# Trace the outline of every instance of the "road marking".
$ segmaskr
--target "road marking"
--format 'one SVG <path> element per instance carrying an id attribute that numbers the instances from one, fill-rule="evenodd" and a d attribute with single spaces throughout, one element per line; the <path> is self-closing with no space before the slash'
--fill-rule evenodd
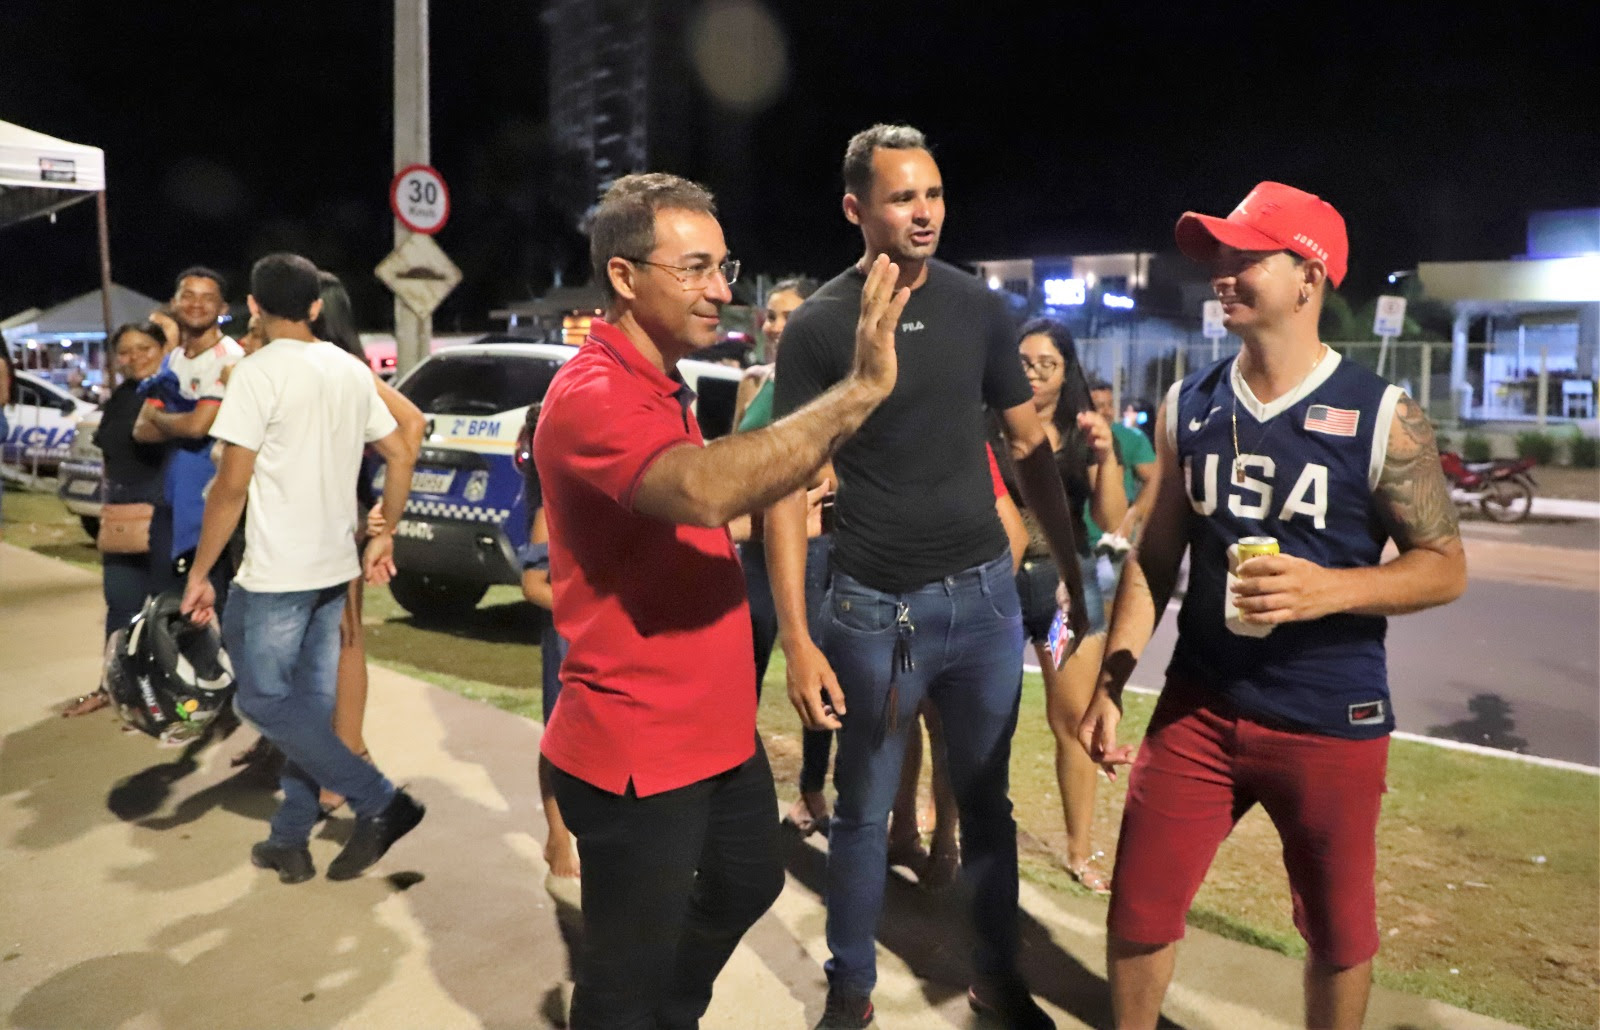
<path id="1" fill-rule="evenodd" d="M 1461 522 L 1460 527 L 1463 532 L 1472 535 L 1489 535 L 1509 537 L 1519 537 L 1523 531 L 1517 526 L 1482 523 Z"/>

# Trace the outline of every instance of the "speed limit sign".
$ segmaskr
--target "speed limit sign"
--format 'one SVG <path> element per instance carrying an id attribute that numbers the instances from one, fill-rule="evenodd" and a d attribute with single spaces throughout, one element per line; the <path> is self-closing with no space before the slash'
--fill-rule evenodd
<path id="1" fill-rule="evenodd" d="M 432 235 L 439 231 L 446 223 L 449 213 L 449 197 L 447 187 L 440 173 L 431 167 L 420 164 L 413 164 L 401 170 L 393 179 L 390 192 L 391 207 L 395 217 L 412 232 Z"/>

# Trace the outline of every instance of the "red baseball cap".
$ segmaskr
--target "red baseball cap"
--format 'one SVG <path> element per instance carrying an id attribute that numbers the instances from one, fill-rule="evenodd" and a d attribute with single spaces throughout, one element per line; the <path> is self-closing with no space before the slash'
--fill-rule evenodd
<path id="1" fill-rule="evenodd" d="M 1247 251 L 1288 250 L 1303 257 L 1322 260 L 1335 287 L 1340 285 L 1347 271 L 1348 245 L 1344 220 L 1332 205 L 1312 194 L 1280 183 L 1267 181 L 1259 183 L 1226 219 L 1186 211 L 1176 223 L 1175 236 L 1179 250 L 1194 261 L 1209 262 L 1220 244 Z"/>

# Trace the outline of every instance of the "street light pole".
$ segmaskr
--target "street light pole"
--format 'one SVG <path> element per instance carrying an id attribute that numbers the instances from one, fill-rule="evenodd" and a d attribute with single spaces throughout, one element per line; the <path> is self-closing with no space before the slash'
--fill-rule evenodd
<path id="1" fill-rule="evenodd" d="M 428 0 L 394 0 L 393 160 L 395 175 L 411 164 L 430 165 L 429 51 Z M 432 316 L 417 316 L 397 295 L 393 301 L 396 345 L 396 377 L 400 377 L 426 357 L 431 347 Z M 393 226 L 394 245 L 398 248 L 412 233 L 395 218 Z"/>

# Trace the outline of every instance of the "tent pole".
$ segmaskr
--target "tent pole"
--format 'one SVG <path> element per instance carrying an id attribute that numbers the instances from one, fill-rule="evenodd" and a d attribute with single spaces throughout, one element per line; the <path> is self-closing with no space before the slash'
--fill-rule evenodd
<path id="1" fill-rule="evenodd" d="M 109 350 L 112 328 L 112 286 L 106 194 L 103 189 L 96 192 L 96 203 L 103 320 L 106 334 L 102 344 L 99 365 L 102 375 L 101 388 L 104 396 L 108 396 L 113 385 L 110 370 Z"/>

